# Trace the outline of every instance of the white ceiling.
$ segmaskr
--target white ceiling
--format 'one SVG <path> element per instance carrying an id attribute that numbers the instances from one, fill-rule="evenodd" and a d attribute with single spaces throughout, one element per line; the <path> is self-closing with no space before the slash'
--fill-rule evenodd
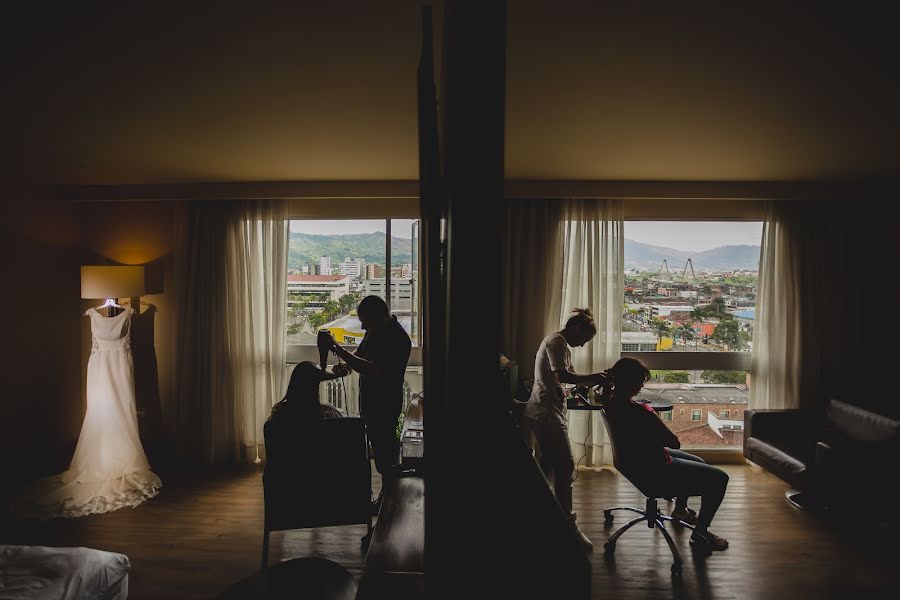
<path id="1" fill-rule="evenodd" d="M 419 1 L 380 0 L 367 2 L 211 3 L 177 4 L 108 2 L 103 10 L 77 2 L 44 9 L 28 5 L 4 16 L 5 93 L 4 170 L 12 177 L 77 184 L 358 179 L 414 179 L 417 175 L 415 72 L 419 54 Z M 509 0 L 506 176 L 510 178 L 781 181 L 896 176 L 900 166 L 895 147 L 900 131 L 895 18 L 871 4 L 841 10 L 816 6 L 817 11 L 748 2 L 744 13 L 726 12 L 719 3 L 659 3 L 660 9 L 637 3 Z"/>

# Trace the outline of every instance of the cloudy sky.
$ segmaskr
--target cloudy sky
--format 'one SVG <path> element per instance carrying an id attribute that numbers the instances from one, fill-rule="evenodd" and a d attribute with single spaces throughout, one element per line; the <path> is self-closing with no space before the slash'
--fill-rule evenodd
<path id="1" fill-rule="evenodd" d="M 624 228 L 625 237 L 633 241 L 681 250 L 698 252 L 726 245 L 760 245 L 762 232 L 762 222 L 665 222 L 643 221 L 626 221 Z"/>

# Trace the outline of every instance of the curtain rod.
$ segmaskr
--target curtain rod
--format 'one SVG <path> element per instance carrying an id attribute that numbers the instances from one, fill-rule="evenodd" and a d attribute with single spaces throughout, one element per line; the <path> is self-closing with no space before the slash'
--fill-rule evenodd
<path id="1" fill-rule="evenodd" d="M 505 197 L 510 198 L 602 198 L 630 200 L 645 200 L 740 201 L 774 199 L 778 200 L 801 199 L 850 199 L 872 194 L 897 194 L 897 181 L 826 181 L 804 182 L 678 181 L 540 180 L 510 179 L 505 182 Z M 418 180 L 359 180 L 353 181 L 228 182 L 73 186 L 61 186 L 60 193 L 63 198 L 76 203 L 102 202 L 184 200 L 298 199 L 319 200 L 412 200 L 418 199 Z"/>

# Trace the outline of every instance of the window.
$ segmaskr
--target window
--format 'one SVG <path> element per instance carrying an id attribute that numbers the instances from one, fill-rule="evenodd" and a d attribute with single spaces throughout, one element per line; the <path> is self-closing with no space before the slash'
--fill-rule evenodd
<path id="1" fill-rule="evenodd" d="M 665 411 L 660 413 L 658 414 L 660 414 L 663 421 L 672 421 L 672 412 L 674 411 Z"/>
<path id="2" fill-rule="evenodd" d="M 369 219 L 365 220 L 291 220 L 290 225 L 287 286 L 288 290 L 287 340 L 288 346 L 314 346 L 317 330 L 328 329 L 340 344 L 356 345 L 365 335 L 356 315 L 356 306 L 364 296 L 373 295 L 383 297 L 416 346 L 419 342 L 418 307 L 418 265 L 417 219 Z"/>
<path id="3" fill-rule="evenodd" d="M 318 362 L 316 331 L 328 329 L 343 346 L 356 346 L 365 336 L 355 312 L 359 301 L 368 294 L 384 298 L 414 343 L 406 372 L 405 399 L 422 391 L 422 374 L 419 330 L 418 219 L 380 218 L 337 220 L 315 219 L 294 219 L 290 221 L 287 288 L 288 300 L 286 325 L 288 363 L 285 368 L 288 376 L 297 362 L 308 360 Z M 330 403 L 349 414 L 358 414 L 358 374 L 320 384 L 320 399 Z"/>
<path id="4" fill-rule="evenodd" d="M 739 448 L 744 440 L 735 425 L 742 422 L 742 410 L 749 398 L 749 368 L 758 281 L 758 265 L 763 223 L 756 221 L 626 220 L 624 229 L 625 255 L 622 352 L 640 359 L 651 368 L 652 378 L 645 386 L 644 396 L 658 396 L 676 403 L 675 416 L 666 423 L 678 436 L 684 448 Z"/>

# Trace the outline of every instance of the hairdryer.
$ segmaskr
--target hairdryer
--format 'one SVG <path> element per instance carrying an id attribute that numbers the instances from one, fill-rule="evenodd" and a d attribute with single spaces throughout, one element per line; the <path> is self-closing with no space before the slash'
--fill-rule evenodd
<path id="1" fill-rule="evenodd" d="M 317 345 L 319 353 L 320 363 L 321 368 L 324 372 L 326 370 L 328 355 L 332 347 L 334 340 L 330 333 L 321 329 L 317 335 Z"/>

